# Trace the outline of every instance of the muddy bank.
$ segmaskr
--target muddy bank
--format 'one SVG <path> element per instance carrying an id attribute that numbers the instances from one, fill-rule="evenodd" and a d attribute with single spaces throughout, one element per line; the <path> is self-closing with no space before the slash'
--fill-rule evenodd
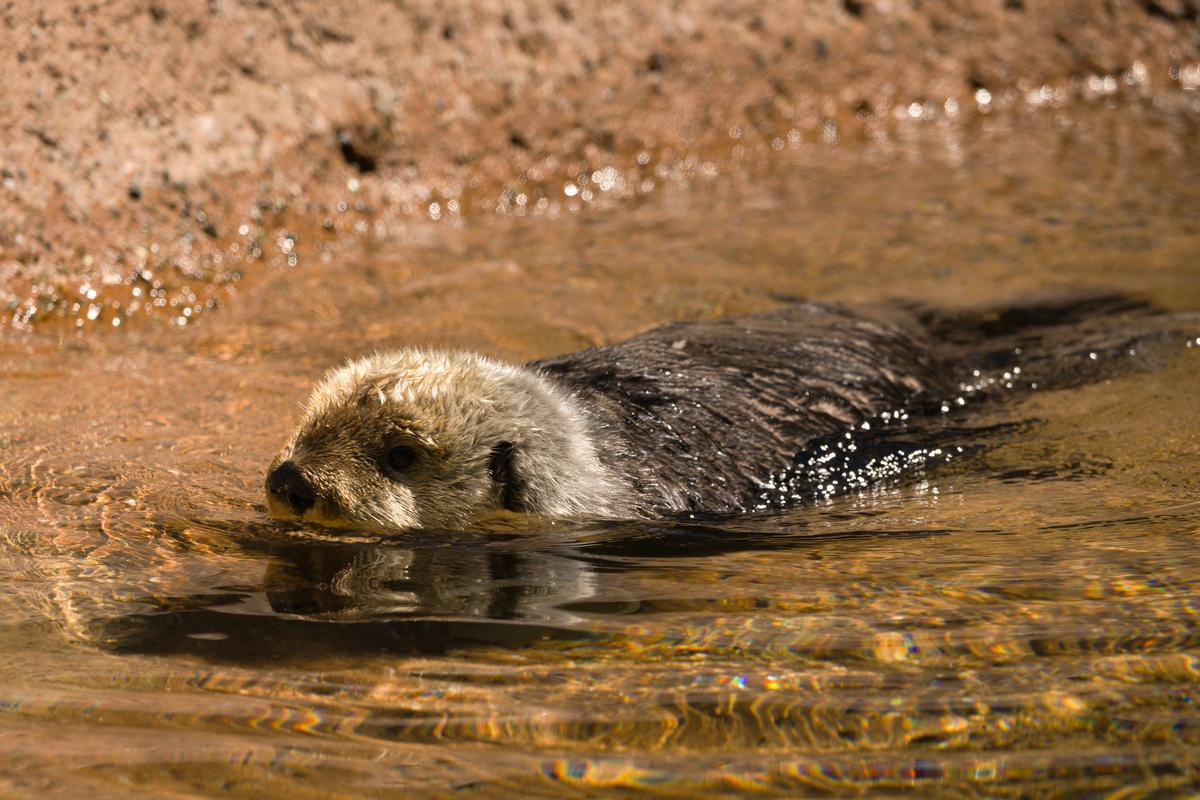
<path id="1" fill-rule="evenodd" d="M 254 2 L 129 0 L 95 8 L 59 2 L 38 7 L 11 3 L 0 15 L 7 42 L 0 59 L 6 86 L 0 104 L 0 304 L 17 325 L 57 319 L 64 329 L 119 325 L 150 315 L 179 325 L 231 298 L 243 280 L 310 258 L 332 258 L 334 244 L 414 218 L 448 219 L 477 212 L 564 213 L 599 201 L 635 197 L 666 181 L 714 170 L 759 152 L 871 141 L 904 120 L 958 117 L 1025 106 L 1194 86 L 1200 82 L 1200 29 L 1191 0 L 1041 3 L 1018 0 L 962 0 L 953 4 L 856 0 L 734 4 L 689 0 L 665 9 L 631 3 L 594 6 L 568 2 L 298 2 L 281 9 Z"/>

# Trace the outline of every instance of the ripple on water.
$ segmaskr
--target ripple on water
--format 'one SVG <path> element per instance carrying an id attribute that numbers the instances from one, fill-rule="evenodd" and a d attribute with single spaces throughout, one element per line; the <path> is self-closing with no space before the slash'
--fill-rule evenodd
<path id="1" fill-rule="evenodd" d="M 950 307 L 1088 281 L 1145 291 L 1173 310 L 1199 307 L 1195 146 L 1145 122 L 1097 108 L 1094 113 L 1058 109 L 1070 126 L 1032 120 L 1019 138 L 994 129 L 963 132 L 949 161 L 939 142 L 912 142 L 910 163 L 851 155 L 743 182 L 726 175 L 707 193 L 664 192 L 634 208 L 548 224 L 509 220 L 424 231 L 359 261 L 290 270 L 265 291 L 177 332 L 92 341 L 0 340 L 6 394 L 0 413 L 0 734 L 5 742 L 0 791 L 124 796 L 128 791 L 257 797 L 408 797 L 415 791 L 501 796 L 898 794 L 1039 796 L 1189 790 L 1198 774 L 1200 495 L 1200 349 L 1179 339 L 1160 350 L 1117 337 L 1098 349 L 1009 347 L 954 377 L 954 391 L 840 433 L 770 480 L 759 514 L 631 524 L 570 523 L 452 535 L 430 530 L 380 539 L 269 523 L 262 508 L 261 473 L 315 376 L 347 353 L 421 339 L 528 358 L 617 338 L 661 320 L 763 308 L 785 293 L 873 302 L 900 293 Z M 1078 377 L 1060 389 L 1041 383 L 1047 362 Z"/>

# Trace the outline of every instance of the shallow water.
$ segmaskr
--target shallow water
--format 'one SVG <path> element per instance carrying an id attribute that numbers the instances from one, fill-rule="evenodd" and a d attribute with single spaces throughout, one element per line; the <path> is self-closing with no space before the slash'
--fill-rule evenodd
<path id="1" fill-rule="evenodd" d="M 818 147 L 743 164 L 610 210 L 556 219 L 475 219 L 459 225 L 415 225 L 347 262 L 273 272 L 192 329 L 146 329 L 60 340 L 49 330 L 0 337 L 0 599 L 0 793 L 124 798 L 133 786 L 164 796 L 398 797 L 416 794 L 571 795 L 819 794 L 1072 795 L 1195 788 L 1200 781 L 1200 348 L 1179 341 L 1115 380 L 1019 397 L 974 415 L 960 437 L 969 457 L 849 496 L 769 515 L 677 523 L 520 525 L 493 534 L 412 533 L 381 542 L 268 523 L 261 498 L 262 474 L 316 376 L 345 355 L 408 342 L 461 346 L 528 359 L 616 339 L 662 321 L 771 307 L 790 295 L 863 302 L 899 297 L 959 306 L 1061 287 L 1098 286 L 1136 291 L 1172 311 L 1200 310 L 1200 138 L 1194 109 L 1104 103 L 915 128 L 900 137 L 852 148 Z"/>

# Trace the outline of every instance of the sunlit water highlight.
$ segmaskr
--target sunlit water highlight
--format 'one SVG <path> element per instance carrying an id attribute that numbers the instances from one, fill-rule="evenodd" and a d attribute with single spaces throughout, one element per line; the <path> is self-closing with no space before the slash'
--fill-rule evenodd
<path id="1" fill-rule="evenodd" d="M 1006 392 L 1014 373 L 957 375 L 964 403 L 947 397 L 945 434 L 918 456 L 855 478 L 820 455 L 802 488 L 842 485 L 790 499 L 766 490 L 762 514 L 633 524 L 538 524 L 485 533 L 416 532 L 381 541 L 268 523 L 260 496 L 263 471 L 316 376 L 344 356 L 404 342 L 461 346 L 528 359 L 622 337 L 659 321 L 765 308 L 793 295 L 867 302 L 898 296 L 957 306 L 1082 284 L 1135 291 L 1176 312 L 1200 309 L 1200 168 L 1195 119 L 1179 112 L 1094 106 L 949 131 L 931 127 L 890 152 L 832 152 L 764 165 L 606 213 L 561 220 L 498 220 L 415 228 L 353 262 L 282 271 L 194 329 L 63 340 L 10 334 L 0 342 L 5 401 L 0 410 L 0 793 L 54 797 L 126 797 L 130 789 L 240 797 L 405 797 L 420 794 L 591 796 L 634 790 L 679 797 L 703 793 L 1032 795 L 1194 789 L 1200 769 L 1200 554 L 1200 348 L 1183 339 L 1135 359 L 1125 376 L 1063 391 L 1024 390 L 972 411 L 972 391 Z M 903 408 L 879 424 L 906 425 Z"/>

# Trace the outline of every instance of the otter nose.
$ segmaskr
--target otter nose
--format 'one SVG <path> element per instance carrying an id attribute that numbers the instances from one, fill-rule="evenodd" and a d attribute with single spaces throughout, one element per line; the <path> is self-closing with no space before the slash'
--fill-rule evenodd
<path id="1" fill-rule="evenodd" d="M 305 478 L 294 461 L 289 460 L 282 463 L 269 473 L 267 480 L 267 491 L 280 500 L 298 514 L 302 514 L 315 503 L 316 495 L 312 486 Z"/>

